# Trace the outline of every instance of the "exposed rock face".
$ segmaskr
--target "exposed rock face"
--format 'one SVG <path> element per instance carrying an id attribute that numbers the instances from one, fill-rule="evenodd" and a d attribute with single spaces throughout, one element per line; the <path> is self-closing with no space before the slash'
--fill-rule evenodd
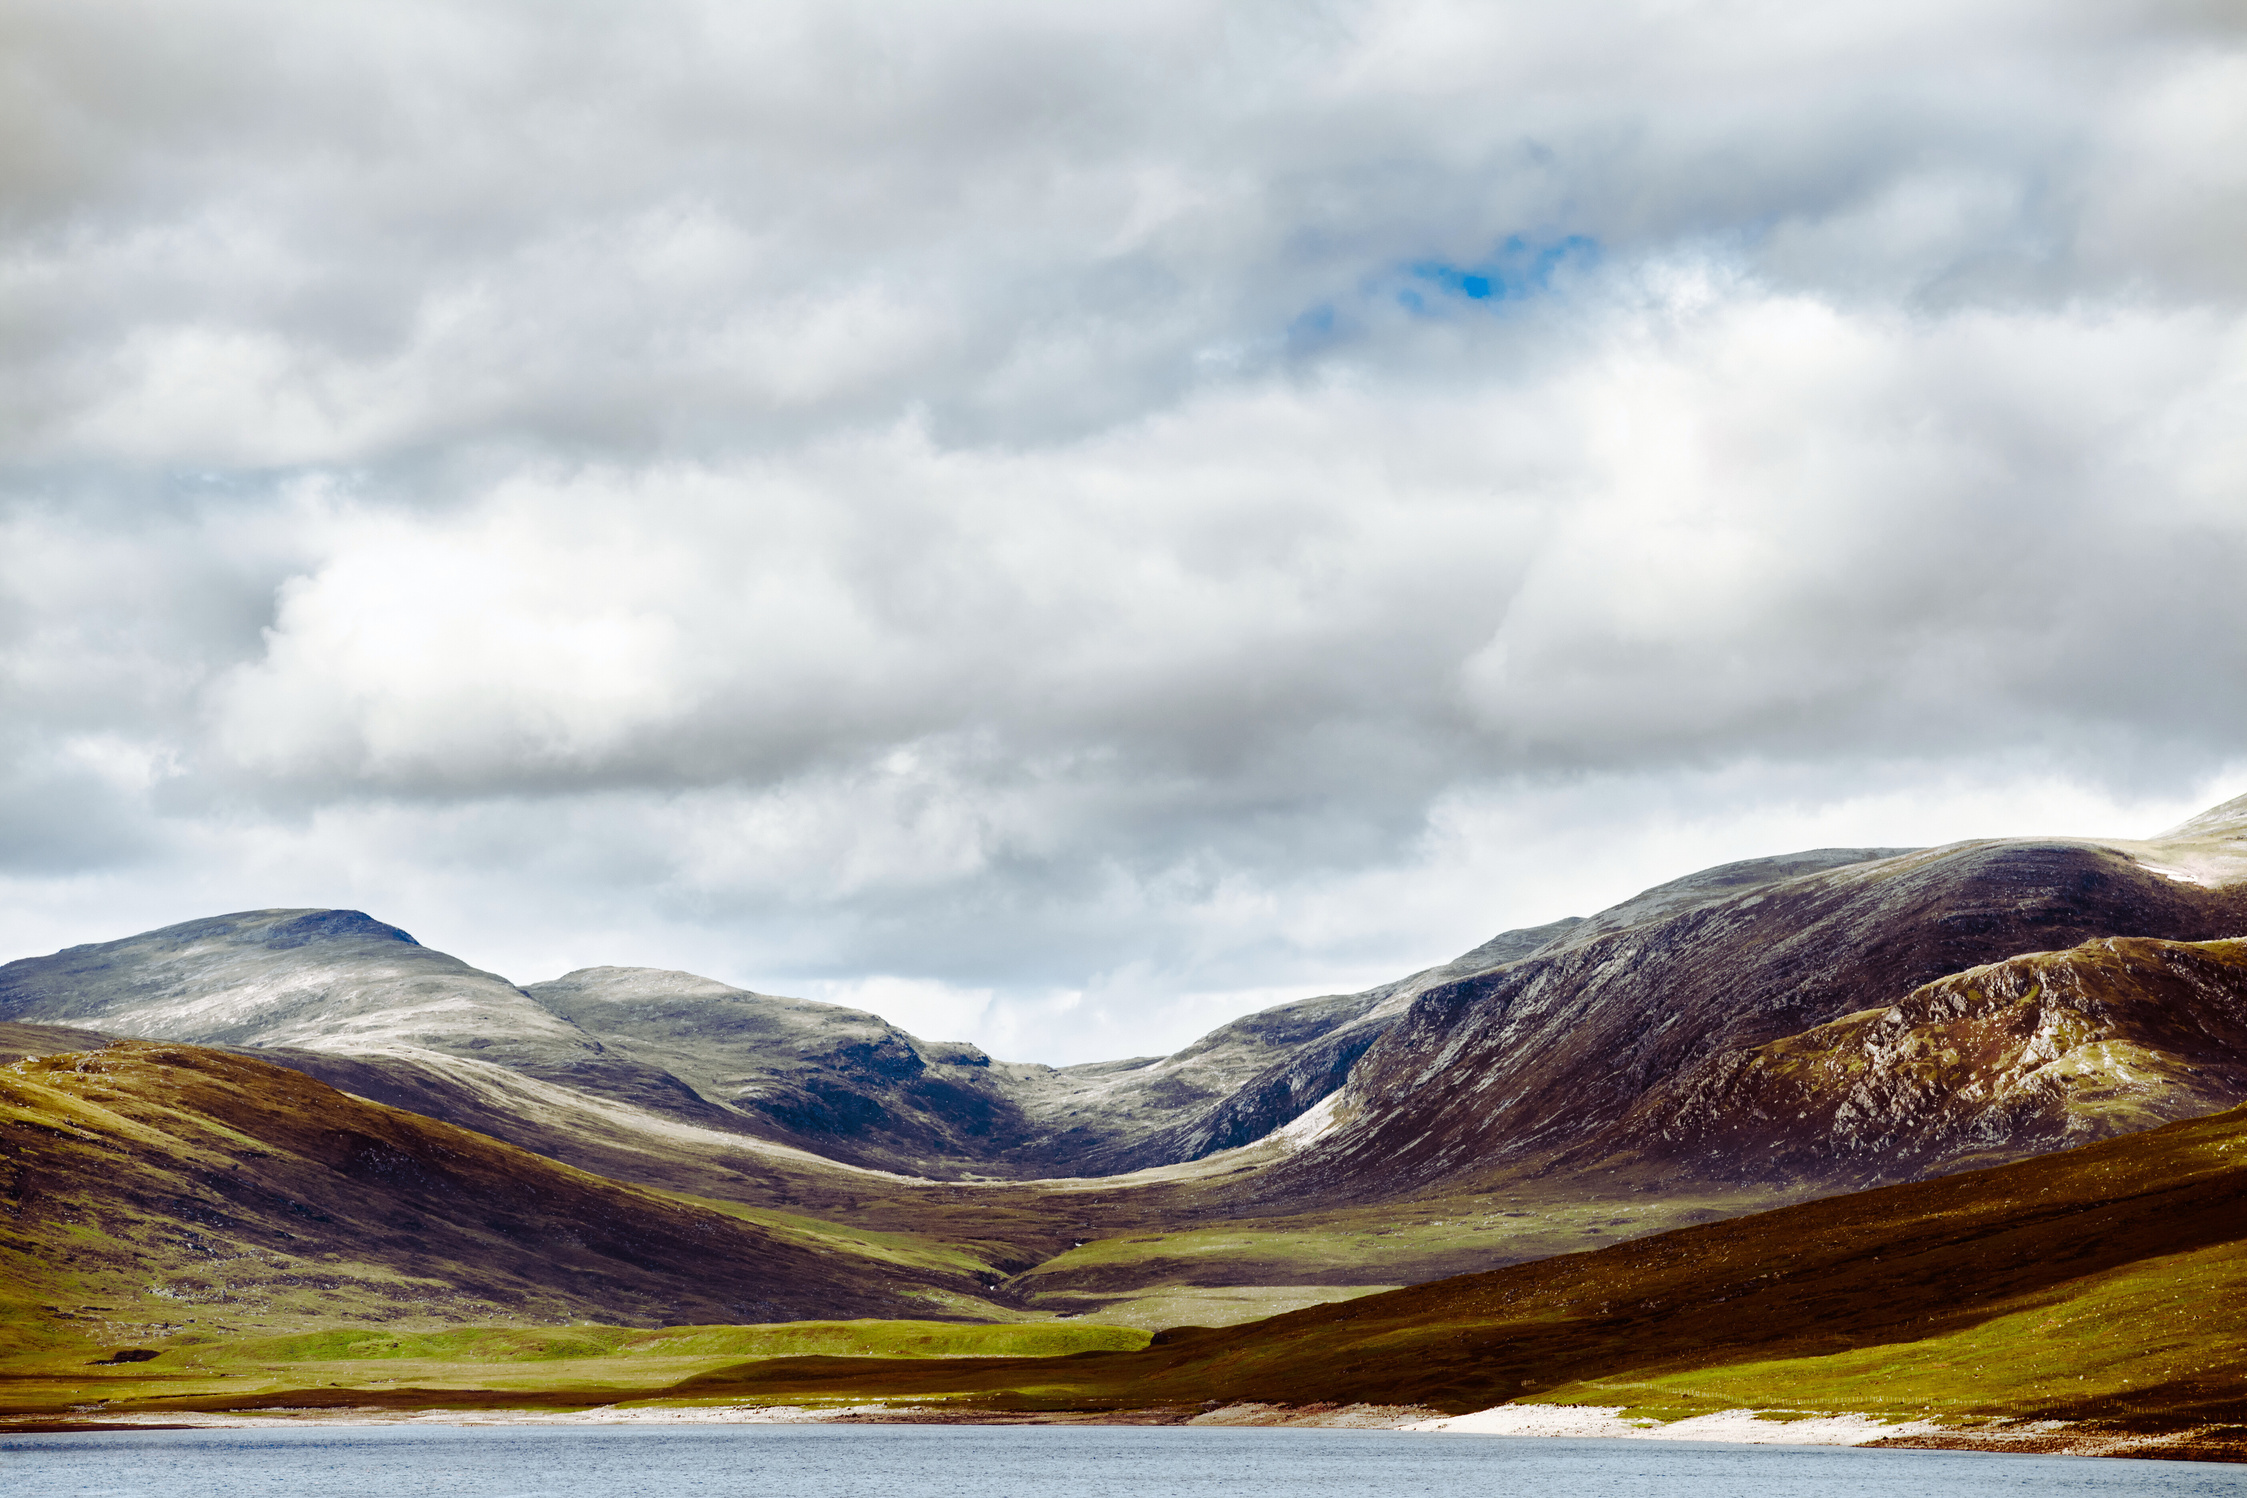
<path id="1" fill-rule="evenodd" d="M 1866 1185 L 2060 1149 L 2226 1108 L 2247 1097 L 2247 940 L 2186 943 L 2110 936 L 2061 952 L 2032 953 L 1968 970 L 1920 987 L 1894 1006 L 1869 1010 L 1713 1062 L 1662 1107 L 1641 1109 L 1626 1124 L 1635 1145 L 1709 1169 L 1805 1175 Z"/>

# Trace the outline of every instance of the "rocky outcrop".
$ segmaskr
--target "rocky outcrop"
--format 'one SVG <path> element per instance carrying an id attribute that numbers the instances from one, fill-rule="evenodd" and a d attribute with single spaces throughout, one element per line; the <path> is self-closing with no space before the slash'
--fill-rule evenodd
<path id="1" fill-rule="evenodd" d="M 2065 951 L 2024 954 L 1925 984 L 1894 1005 L 1868 1010 L 1714 1061 L 1673 1092 L 1634 1113 L 1621 1132 L 1631 1146 L 1708 1171 L 1876 1184 L 2065 1148 L 2227 1108 L 2247 1097 L 2247 941 L 2177 942 L 2109 936 Z"/>

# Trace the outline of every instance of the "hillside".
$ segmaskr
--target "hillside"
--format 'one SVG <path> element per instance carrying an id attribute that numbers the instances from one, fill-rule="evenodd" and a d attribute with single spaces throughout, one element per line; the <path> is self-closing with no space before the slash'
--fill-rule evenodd
<path id="1" fill-rule="evenodd" d="M 2202 943 L 2247 932 L 2247 800 L 2232 803 L 2211 833 L 2188 823 L 2168 844 L 1973 843 L 1836 866 L 1738 891 L 1707 875 L 1639 898 L 1652 913 L 1614 915 L 1577 926 L 1523 961 L 1427 991 L 1368 1051 L 1330 1103 L 1320 1136 L 1256 1184 L 1258 1199 L 1309 1202 L 1346 1197 L 1374 1171 L 1404 1189 L 1440 1189 L 1571 1172 L 1627 1169 L 1652 1190 L 1674 1180 L 1781 1183 L 1806 1192 L 1856 1182 L 1881 1168 L 1811 1107 L 1767 1108 L 1736 1084 L 1749 1053 L 1786 1043 L 1801 1049 L 1875 1041 L 1873 1029 L 1809 1032 L 1906 1001 L 1927 984 L 2010 958 L 2116 937 Z M 1970 1129 L 1949 1113 L 1889 1110 L 1881 1146 L 1893 1178 L 2023 1154 L 2240 1100 L 2237 1023 L 2191 1040 L 2188 1059 L 2145 1078 L 2118 1045 L 2135 1039 L 2115 1008 L 2094 1012 L 2071 1003 L 2078 1016 L 2044 1040 L 2068 1040 L 2065 1066 L 2106 1077 L 2134 1099 L 2127 1109 L 2076 1108 L 2062 1127 L 2028 1110 L 2015 1140 L 2006 1107 L 1983 1109 Z M 2222 965 L 2206 975 L 2230 996 L 2208 1001 L 2236 1016 L 2240 973 Z M 2206 849 L 2202 883 L 2155 864 Z M 2000 1078 L 1953 1068 L 1952 1086 L 2001 1087 Z M 1875 1065 L 1873 1057 L 1835 1054 L 1831 1066 Z"/>
<path id="2" fill-rule="evenodd" d="M 678 1156 L 681 1137 L 739 1136 L 817 1159 L 935 1179 L 1110 1176 L 1207 1158 L 1289 1128 L 1299 1146 L 1259 1178 L 1246 1204 L 1259 1212 L 1320 1208 L 1428 1191 L 1480 1190 L 1498 1180 L 1629 1167 L 1650 1183 L 1684 1172 L 1698 1187 L 1812 1190 L 2008 1157 L 2237 1100 L 2236 1029 L 2194 1043 L 2169 1066 L 2112 1073 L 2129 1106 L 2073 1109 L 2064 1125 L 2015 1103 L 1919 1125 L 1891 1106 L 1879 1149 L 1853 1149 L 1807 1105 L 1796 1120 L 1739 1079 L 1770 1076 L 1777 1056 L 1868 1039 L 1872 1031 L 1822 1028 L 1901 1003 L 1929 984 L 1986 964 L 2112 937 L 2198 943 L 2247 933 L 2247 808 L 2233 802 L 2146 844 L 1984 841 L 1931 850 L 1837 849 L 1731 863 L 1661 885 L 1589 918 L 1501 934 L 1458 959 L 1361 993 L 1307 999 L 1234 1020 L 1173 1055 L 1059 1068 L 1004 1062 L 966 1043 L 924 1041 L 864 1011 L 757 993 L 661 969 L 591 968 L 520 988 L 355 912 L 245 912 L 0 966 L 0 1018 L 261 1049 L 335 1083 L 589 1166 L 663 1184 L 728 1195 L 726 1180 Z M 2134 1036 L 2103 1028 L 2112 1015 L 2070 1021 L 2072 1059 L 2041 1079 L 2119 1064 Z"/>
<path id="3" fill-rule="evenodd" d="M 1936 980 L 1883 1008 L 1867 1010 L 1739 1054 L 1702 1070 L 1656 1117 L 1634 1116 L 1641 1149 L 1706 1173 L 1758 1171 L 1775 1178 L 1894 1180 L 1952 1167 L 2052 1150 L 2222 1109 L 2247 1096 L 2247 941 L 2176 942 L 2108 936 L 2065 951 L 2028 953 Z"/>
<path id="4" fill-rule="evenodd" d="M 1339 1087 L 1357 1058 L 1421 991 L 1521 956 L 1572 923 L 1501 935 L 1459 959 L 1360 994 L 1300 1000 L 1228 1023 L 1174 1055 L 1063 1067 L 998 1062 L 971 1044 L 924 1041 L 863 1010 L 751 992 L 681 972 L 604 966 L 519 988 L 356 911 L 272 910 L 234 913 L 0 965 L 0 1021 L 81 1026 L 106 1033 L 269 1050 L 312 1074 L 552 1153 L 573 1135 L 630 1131 L 659 1142 L 686 1128 L 777 1143 L 846 1164 L 935 1178 L 1103 1175 L 1192 1160 L 1263 1137 Z"/>
<path id="5" fill-rule="evenodd" d="M 143 1334 L 192 1322 L 234 1331 L 307 1325 L 599 1320 L 653 1324 L 776 1321 L 835 1316 L 993 1315 L 974 1295 L 987 1267 L 956 1247 L 816 1241 L 718 1209 L 595 1177 L 454 1126 L 350 1097 L 287 1068 L 199 1048 L 140 1041 L 73 1050 L 74 1035 L 5 1026 L 0 1046 L 22 1058 L 0 1067 L 0 1199 L 6 1211 L 0 1266 L 7 1334 L 23 1347 L 99 1322 Z"/>
<path id="6" fill-rule="evenodd" d="M 2247 1451 L 2247 1107 L 2002 1167 L 1824 1200 L 1219 1330 L 1174 1329 L 1145 1351 L 1053 1362 L 869 1364 L 797 1359 L 756 1362 L 695 1378 L 673 1391 L 682 1397 L 943 1399 L 1008 1410 L 1201 1408 L 1215 1402 L 1421 1404 L 1459 1413 L 1518 1399 L 1622 1405 L 1664 1418 L 1724 1407 L 1929 1414 L 1952 1420 L 2087 1420 L 2141 1433 L 2214 1426 L 2207 1439 Z"/>
<path id="7" fill-rule="evenodd" d="M 393 1408 L 580 1407 L 626 1400 L 771 1403 L 892 1401 L 968 1414 L 1106 1413 L 1180 1421 L 1227 1404 L 1426 1406 L 1459 1413 L 1513 1401 L 1614 1405 L 1655 1421 L 1729 1408 L 1939 1419 L 1966 1441 L 2050 1445 L 2044 1421 L 2084 1422 L 2129 1452 L 2239 1459 L 2247 1453 L 2247 1107 L 2012 1165 L 1828 1199 L 1221 1329 L 1173 1328 L 1140 1347 L 1094 1338 L 1033 1356 L 957 1356 L 1007 1343 L 935 1339 L 909 1328 L 691 1330 L 670 1338 L 584 1327 L 556 1332 L 331 1337 L 217 1346 L 195 1334 L 154 1345 L 132 1377 L 18 1360 L 16 1410 L 54 1409 L 100 1385 L 108 1412 L 384 1405 Z M 628 1359 L 672 1352 L 718 1362 L 664 1385 L 661 1362 Z"/>
<path id="8" fill-rule="evenodd" d="M 1823 850 L 1721 866 L 1658 886 L 1593 917 L 1502 934 L 1458 959 L 1359 994 L 1308 999 L 1237 1019 L 1171 1056 L 1058 1068 L 1003 1062 L 968 1044 L 925 1041 L 862 1011 L 750 992 L 675 971 L 595 967 L 520 988 L 355 912 L 248 912 L 0 966 L 0 1017 L 212 1042 L 614 1180 L 731 1205 L 816 1246 L 882 1233 L 964 1254 L 986 1315 L 1059 1313 L 1218 1323 L 1497 1266 L 1844 1189 L 2003 1161 L 2212 1110 L 2247 1097 L 2246 799 L 2144 843 L 1985 841 L 1927 850 Z"/>

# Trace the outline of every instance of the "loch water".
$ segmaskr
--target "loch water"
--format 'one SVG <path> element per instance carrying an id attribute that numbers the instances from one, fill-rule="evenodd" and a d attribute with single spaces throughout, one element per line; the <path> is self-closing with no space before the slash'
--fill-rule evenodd
<path id="1" fill-rule="evenodd" d="M 619 1427 L 463 1427 L 422 1425 L 84 1433 L 0 1439 L 0 1492 L 45 1498 L 370 1498 L 390 1494 L 432 1498 L 701 1498 L 1304 1498 L 1385 1495 L 1530 1498 L 1922 1498 L 1926 1495 L 2247 1498 L 2247 1467 L 2193 1463 L 1854 1449 L 1404 1434 L 1382 1431 L 1169 1427 L 722 1425 L 659 1429 Z"/>

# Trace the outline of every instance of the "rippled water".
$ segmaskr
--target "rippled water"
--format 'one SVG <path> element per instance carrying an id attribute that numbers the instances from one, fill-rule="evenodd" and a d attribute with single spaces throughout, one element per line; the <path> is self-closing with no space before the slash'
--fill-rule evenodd
<path id="1" fill-rule="evenodd" d="M 477 1498 L 751 1495 L 761 1498 L 920 1498 L 1325 1498 L 1329 1495 L 1657 1495 L 1668 1498 L 1920 1498 L 1924 1495 L 2160 1495 L 2164 1498 L 2247 1495 L 2247 1468 L 2201 1464 L 1917 1452 L 1399 1434 L 1374 1431 L 1105 1427 L 743 1426 L 676 1429 L 383 1427 L 73 1434 L 0 1440 L 0 1490 L 21 1495 L 163 1495 L 167 1498 L 327 1498 L 331 1495 L 473 1495 Z"/>

